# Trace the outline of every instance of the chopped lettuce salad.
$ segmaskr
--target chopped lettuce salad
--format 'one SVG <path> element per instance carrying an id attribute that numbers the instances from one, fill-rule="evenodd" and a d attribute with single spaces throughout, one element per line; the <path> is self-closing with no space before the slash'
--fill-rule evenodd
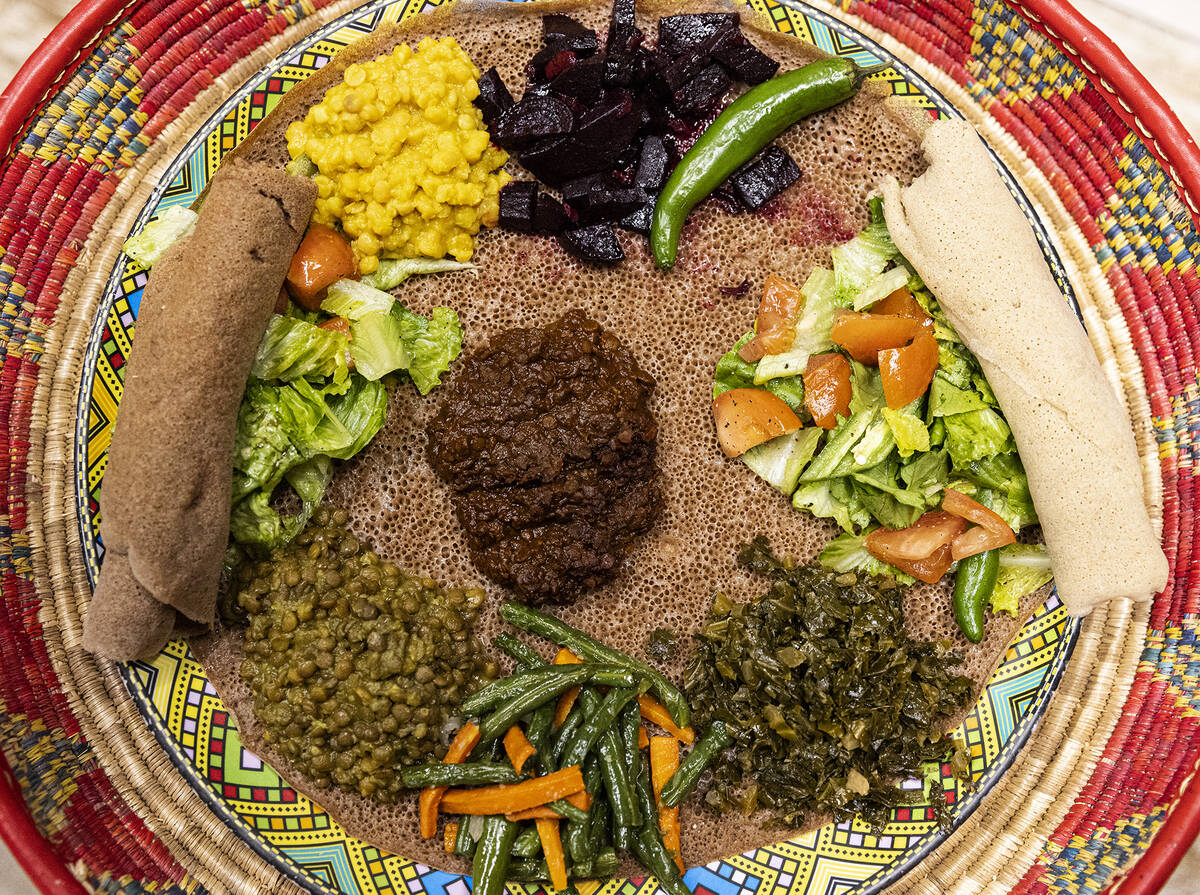
<path id="1" fill-rule="evenodd" d="M 318 313 L 290 304 L 286 313 L 273 315 L 257 350 L 239 412 L 236 432 L 230 529 L 233 543 L 258 554 L 289 542 L 305 525 L 321 500 L 333 474 L 333 460 L 347 460 L 363 449 L 383 426 L 388 401 L 386 382 L 407 376 L 422 395 L 430 393 L 462 348 L 462 327 L 454 309 L 435 307 L 428 317 L 410 311 L 387 291 L 413 275 L 465 269 L 472 266 L 442 259 L 383 260 L 372 277 L 332 283 Z M 125 243 L 124 252 L 140 266 L 149 269 L 173 243 L 191 233 L 197 216 L 189 210 L 174 206 Z M 284 485 L 293 493 L 292 512 L 281 513 L 279 507 Z"/>
<path id="2" fill-rule="evenodd" d="M 891 575 L 905 584 L 915 580 L 868 553 L 864 537 L 879 525 L 898 530 L 913 525 L 925 512 L 939 508 L 945 487 L 961 491 L 1001 516 L 1016 531 L 1037 521 L 1026 478 L 1013 437 L 975 356 L 967 349 L 924 284 L 903 259 L 888 234 L 880 204 L 872 203 L 872 222 L 860 235 L 832 250 L 832 269 L 816 268 L 800 290 L 804 300 L 790 348 L 750 363 L 738 353 L 755 335 L 749 332 L 716 364 L 713 397 L 735 388 L 763 388 L 784 401 L 801 419 L 804 427 L 754 447 L 740 457 L 752 471 L 791 500 L 795 508 L 835 522 L 844 531 L 822 552 L 820 563 L 836 571 Z M 840 350 L 830 335 L 838 309 L 864 311 L 902 287 L 907 288 L 933 322 L 939 364 L 927 392 L 899 410 L 887 407 L 879 370 L 849 358 L 852 389 L 848 415 L 839 416 L 833 430 L 817 429 L 804 405 L 803 374 L 811 356 Z M 993 598 L 993 609 L 1016 612 L 1016 600 L 1052 577 L 1044 547 L 1014 544 L 1002 549 L 1000 581 Z"/>

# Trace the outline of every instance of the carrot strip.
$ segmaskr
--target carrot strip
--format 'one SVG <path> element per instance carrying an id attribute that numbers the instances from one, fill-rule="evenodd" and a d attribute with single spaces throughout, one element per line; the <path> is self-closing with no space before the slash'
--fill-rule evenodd
<path id="1" fill-rule="evenodd" d="M 649 747 L 649 737 L 644 726 L 639 726 L 638 735 L 638 749 L 644 749 Z"/>
<path id="2" fill-rule="evenodd" d="M 448 822 L 445 827 L 444 832 L 444 846 L 446 853 L 453 853 L 459 828 L 459 822 Z"/>
<path id="3" fill-rule="evenodd" d="M 693 743 L 695 738 L 694 730 L 690 727 L 679 728 L 673 721 L 667 709 L 652 696 L 643 693 L 638 699 L 641 715 L 680 741 L 689 745 Z"/>
<path id="4" fill-rule="evenodd" d="M 562 816 L 549 805 L 543 805 L 517 812 L 510 812 L 505 814 L 506 820 L 515 821 L 546 819 L 559 820 Z M 566 797 L 566 801 L 578 808 L 585 811 L 591 807 L 591 798 L 585 790 Z"/>
<path id="5" fill-rule="evenodd" d="M 585 786 L 579 766 L 573 765 L 559 771 L 515 784 L 504 784 L 465 789 L 451 789 L 442 796 L 440 807 L 445 813 L 479 815 L 502 814 L 521 811 L 548 803 L 584 790 Z"/>
<path id="6" fill-rule="evenodd" d="M 559 698 L 553 718 L 553 726 L 560 727 L 570 713 L 581 689 L 576 685 L 564 692 Z M 564 647 L 559 650 L 554 660 L 554 665 L 579 664 L 583 661 L 568 648 Z"/>
<path id="7" fill-rule="evenodd" d="M 439 804 L 448 787 L 426 787 L 419 796 L 419 830 L 422 838 L 428 839 L 433 837 L 436 833 Z M 478 726 L 471 722 L 467 722 L 459 729 L 447 750 L 442 762 L 449 764 L 458 764 L 463 762 L 479 742 L 480 734 Z"/>
<path id="8" fill-rule="evenodd" d="M 536 750 L 519 726 L 514 724 L 505 735 L 503 741 L 504 747 L 509 759 L 517 773 L 520 774 L 525 763 L 532 755 L 536 754 Z"/>
<path id="9" fill-rule="evenodd" d="M 662 802 L 661 793 L 663 788 L 679 767 L 679 742 L 674 736 L 655 736 L 650 739 L 650 766 L 652 787 L 659 814 L 659 823 L 664 845 L 671 853 L 682 873 L 683 867 L 681 852 L 681 831 L 678 807 L 669 808 Z"/>
<path id="10" fill-rule="evenodd" d="M 566 889 L 568 885 L 565 858 L 559 828 L 561 823 L 557 820 L 541 819 L 535 821 L 548 869 L 552 886 L 560 891 Z"/>

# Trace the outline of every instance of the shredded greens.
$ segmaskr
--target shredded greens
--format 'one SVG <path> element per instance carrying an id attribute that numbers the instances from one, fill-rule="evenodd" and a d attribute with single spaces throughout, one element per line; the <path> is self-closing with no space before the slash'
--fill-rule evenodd
<path id="1" fill-rule="evenodd" d="M 970 703 L 973 682 L 953 671 L 962 659 L 947 643 L 916 642 L 904 629 L 901 588 L 872 586 L 864 577 L 844 578 L 817 566 L 793 567 L 776 559 L 762 536 L 739 553 L 742 565 L 769 578 L 769 591 L 757 601 L 743 606 L 718 595 L 686 671 L 685 685 L 696 723 L 705 726 L 721 720 L 735 740 L 731 759 L 714 764 L 704 801 L 716 810 L 767 811 L 780 823 L 793 826 L 813 817 L 831 815 L 841 821 L 857 813 L 876 828 L 887 822 L 890 810 L 909 798 L 895 784 L 903 778 L 920 777 L 928 764 L 950 759 L 956 748 L 945 727 Z M 933 799 L 941 823 L 948 823 L 944 803 Z"/>

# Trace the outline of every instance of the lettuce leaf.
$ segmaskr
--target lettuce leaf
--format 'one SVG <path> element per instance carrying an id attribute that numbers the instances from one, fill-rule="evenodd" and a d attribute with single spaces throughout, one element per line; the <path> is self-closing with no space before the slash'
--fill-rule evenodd
<path id="1" fill-rule="evenodd" d="M 934 376 L 929 392 L 929 414 L 934 417 L 947 416 L 985 409 L 990 405 L 976 391 L 972 385 L 965 388 L 956 385 L 940 370 Z"/>
<path id="2" fill-rule="evenodd" d="M 871 523 L 870 514 L 858 499 L 850 481 L 846 479 L 826 479 L 826 480 L 800 484 L 791 499 L 794 509 L 807 511 L 816 517 L 833 519 L 847 532 L 853 532 Z"/>
<path id="3" fill-rule="evenodd" d="M 929 430 L 922 418 L 921 411 L 921 398 L 896 411 L 886 406 L 881 408 L 882 415 L 891 431 L 900 457 L 906 458 L 917 452 L 926 452 L 930 450 Z"/>
<path id="4" fill-rule="evenodd" d="M 998 412 L 990 408 L 976 410 L 942 417 L 946 430 L 946 444 L 953 466 L 960 468 L 974 461 L 1012 452 L 1016 449 L 1008 425 Z"/>
<path id="5" fill-rule="evenodd" d="M 126 255 L 145 270 L 150 270 L 170 247 L 193 232 L 199 213 L 181 205 L 175 205 L 165 210 L 160 216 L 146 224 L 138 234 L 127 239 L 122 248 Z"/>
<path id="6" fill-rule="evenodd" d="M 1053 574 L 1047 550 L 1044 545 L 1010 544 L 1000 549 L 999 560 L 999 572 L 996 586 L 991 599 L 992 612 L 1007 612 L 1015 617 L 1018 612 L 1020 599 L 1052 580 Z"/>
<path id="7" fill-rule="evenodd" d="M 1028 484 L 1028 479 L 1016 453 L 1008 453 L 971 462 L 956 470 L 958 474 L 966 477 L 980 486 L 995 493 L 997 506 L 988 506 L 1001 515 L 1017 530 L 1024 526 L 1036 523 L 1037 516 Z"/>
<path id="8" fill-rule="evenodd" d="M 851 240 L 831 249 L 831 255 L 837 291 L 837 304 L 842 307 L 850 307 L 861 292 L 876 278 L 880 276 L 891 261 L 899 254 L 885 225 L 873 223 Z"/>
<path id="9" fill-rule="evenodd" d="M 395 300 L 390 294 L 355 280 L 341 279 L 329 286 L 326 297 L 321 304 L 321 310 L 334 316 L 344 317 L 352 321 L 358 320 L 372 313 L 385 313 L 391 310 Z"/>
<path id="10" fill-rule="evenodd" d="M 373 312 L 351 322 L 350 351 L 355 363 L 355 371 L 368 380 L 375 381 L 398 369 L 407 369 L 411 361 L 403 336 L 400 319 L 391 312 Z"/>
<path id="11" fill-rule="evenodd" d="M 362 277 L 360 282 L 369 287 L 379 290 L 387 291 L 395 288 L 414 275 L 431 274 L 475 269 L 475 265 L 447 259 L 415 258 L 380 260 L 375 271 Z"/>
<path id="12" fill-rule="evenodd" d="M 840 534 L 828 543 L 818 558 L 818 562 L 824 567 L 840 573 L 862 572 L 873 575 L 885 575 L 893 578 L 902 584 L 909 585 L 916 583 L 916 579 L 888 564 L 882 562 L 867 551 L 865 544 L 866 536 L 878 526 L 872 526 L 860 534 L 846 533 Z"/>
<path id="13" fill-rule="evenodd" d="M 317 507 L 332 476 L 332 464 L 328 457 L 320 455 L 291 468 L 286 474 L 287 481 L 301 501 L 300 512 L 285 517 L 271 505 L 271 492 L 258 490 L 233 506 L 230 519 L 231 536 L 239 544 L 263 553 L 288 542 L 302 530 Z"/>
<path id="14" fill-rule="evenodd" d="M 399 319 L 400 331 L 410 358 L 406 369 L 420 393 L 424 396 L 440 383 L 440 377 L 461 352 L 463 331 L 457 313 L 449 307 L 435 307 L 428 318 L 413 313 L 397 302 L 391 313 Z"/>
<path id="15" fill-rule="evenodd" d="M 809 426 L 778 437 L 756 446 L 742 454 L 741 459 L 752 471 L 786 496 L 790 497 L 795 490 L 801 473 L 816 451 L 822 430 Z"/>
<path id="16" fill-rule="evenodd" d="M 894 267 L 873 278 L 853 300 L 853 310 L 858 311 L 866 309 L 897 290 L 906 287 L 909 277 L 908 271 L 902 267 Z"/>
<path id="17" fill-rule="evenodd" d="M 937 495 L 943 490 L 949 479 L 950 466 L 948 453 L 944 450 L 932 450 L 922 453 L 918 453 L 901 465 L 900 476 L 907 488 L 923 495 L 930 506 L 938 502 Z"/>
<path id="18" fill-rule="evenodd" d="M 250 374 L 257 379 L 291 381 L 302 377 L 312 380 L 332 379 L 339 388 L 348 383 L 349 371 L 347 357 L 349 342 L 343 333 L 321 328 L 300 318 L 283 315 L 273 315 L 259 346 Z"/>

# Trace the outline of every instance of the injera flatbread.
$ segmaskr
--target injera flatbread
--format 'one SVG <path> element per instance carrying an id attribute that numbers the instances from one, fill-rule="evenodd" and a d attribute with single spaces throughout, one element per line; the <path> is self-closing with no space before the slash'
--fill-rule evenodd
<path id="1" fill-rule="evenodd" d="M 830 265 L 829 249 L 867 225 L 866 199 L 885 175 L 911 180 L 925 168 L 917 138 L 870 87 L 853 101 L 799 123 L 779 141 L 797 160 L 804 177 L 765 214 L 731 216 L 707 203 L 693 214 L 684 232 L 678 265 L 669 274 L 655 271 L 639 236 L 620 234 L 628 259 L 614 268 L 587 267 L 569 258 L 554 240 L 499 231 L 484 232 L 477 241 L 477 271 L 409 280 L 396 294 L 418 313 L 444 303 L 456 308 L 465 326 L 466 352 L 509 326 L 543 325 L 574 306 L 616 333 L 659 384 L 650 404 L 660 423 L 658 458 L 665 501 L 660 526 L 634 551 L 617 580 L 556 614 L 621 649 L 642 656 L 650 632 L 664 626 L 685 634 L 698 630 L 718 589 L 741 601 L 760 596 L 767 585 L 737 568 L 737 546 L 763 532 L 782 554 L 811 561 L 834 533 L 833 526 L 799 513 L 740 463 L 723 457 L 709 411 L 715 362 L 751 327 L 766 275 L 773 272 L 800 284 L 815 265 Z M 445 488 L 428 467 L 424 429 L 437 407 L 438 393 L 422 400 L 410 386 L 392 394 L 386 427 L 362 455 L 340 466 L 328 499 L 350 511 L 352 529 L 403 568 L 431 576 L 446 585 L 482 584 L 490 596 L 477 630 L 486 641 L 499 629 L 495 606 L 507 595 L 473 570 Z M 609 4 L 540 3 L 471 6 L 469 19 L 444 10 L 377 33 L 341 54 L 311 79 L 296 86 L 234 154 L 282 165 L 287 159 L 284 129 L 322 95 L 351 60 L 373 58 L 403 39 L 413 43 L 426 34 L 454 36 L 482 70 L 494 65 L 519 96 L 526 62 L 540 46 L 542 12 L 570 11 L 591 27 L 606 28 Z M 239 720 L 243 741 L 356 835 L 381 847 L 435 866 L 462 871 L 467 863 L 444 853 L 440 839 L 418 838 L 414 797 L 388 809 L 336 790 L 316 790 L 262 740 L 248 691 L 239 678 L 242 632 L 235 630 L 194 642 L 194 650 L 222 698 Z M 972 646 L 957 633 L 946 588 L 913 587 L 905 600 L 909 627 L 919 638 L 952 638 L 966 658 L 964 669 L 980 690 L 1002 657 L 1007 643 L 1045 592 L 1025 599 L 1021 618 L 990 618 L 984 643 Z M 684 858 L 693 865 L 788 837 L 790 831 L 765 828 L 761 817 L 715 816 L 686 803 L 682 813 Z M 820 52 L 799 40 L 754 29 L 743 11 L 746 34 L 790 69 L 811 60 Z M 654 34 L 661 8 L 642 3 L 641 26 Z M 670 13 L 718 8 L 694 1 L 670 6 Z M 749 293 L 733 298 L 719 290 L 746 280 Z M 681 654 L 663 668 L 678 677 L 686 658 Z M 529 177 L 514 163 L 513 176 Z"/>
<path id="2" fill-rule="evenodd" d="M 1145 507 L 1142 479 L 1131 423 L 1104 375 L 1084 329 L 1059 290 L 1034 235 L 974 129 L 965 122 L 939 121 L 930 127 L 922 145 L 930 168 L 905 189 L 893 178 L 883 184 L 885 218 L 895 242 L 939 300 L 950 321 L 978 358 L 1012 429 L 1027 475 L 1052 563 L 1059 596 L 1071 614 L 1081 616 L 1109 598 L 1149 599 L 1167 584 L 1168 564 Z"/>
<path id="3" fill-rule="evenodd" d="M 311 216 L 317 192 L 313 182 L 287 175 L 276 165 L 237 163 L 223 166 L 212 181 L 193 234 L 170 248 L 153 270 L 140 305 L 134 347 L 125 372 L 124 391 L 108 454 L 101 503 L 105 562 L 85 620 L 83 644 L 88 650 L 115 659 L 137 659 L 157 654 L 173 632 L 188 634 L 207 628 L 213 622 L 220 572 L 228 541 L 233 458 L 237 413 L 256 349 L 273 311 L 287 267 Z"/>

